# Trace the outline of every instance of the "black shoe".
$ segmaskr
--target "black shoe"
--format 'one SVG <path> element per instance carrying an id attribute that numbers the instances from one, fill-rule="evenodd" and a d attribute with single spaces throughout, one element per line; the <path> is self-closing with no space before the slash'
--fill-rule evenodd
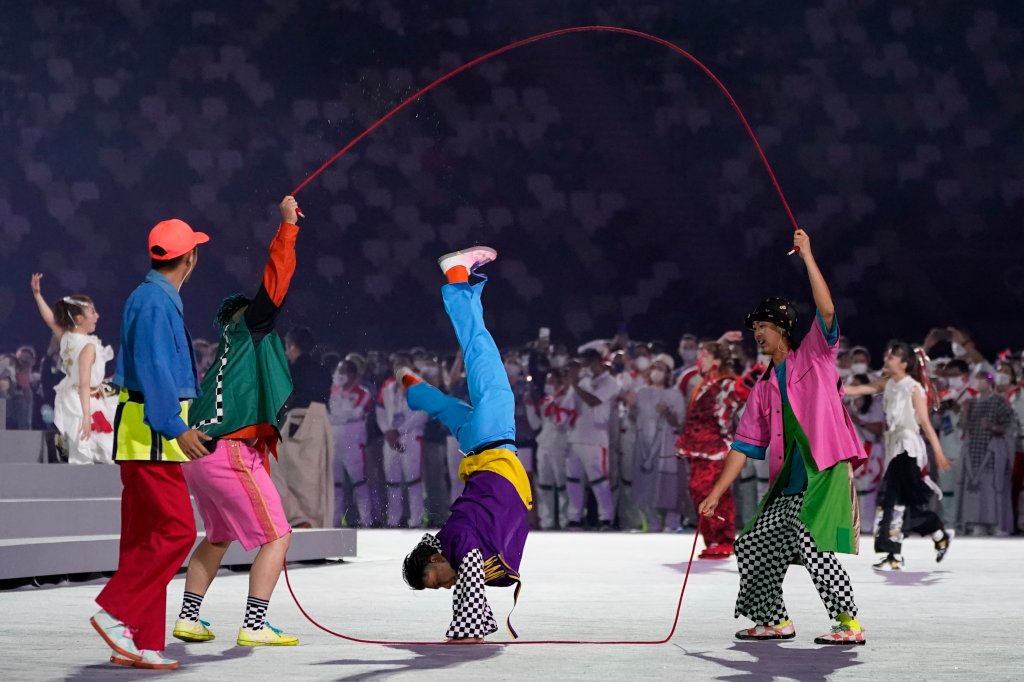
<path id="1" fill-rule="evenodd" d="M 575 532 L 582 531 L 583 527 L 581 522 L 573 521 L 569 521 L 565 529 L 571 532 Z"/>
<path id="2" fill-rule="evenodd" d="M 599 531 L 603 532 L 612 531 L 614 530 L 612 522 L 608 521 L 602 521 L 599 527 Z"/>
<path id="3" fill-rule="evenodd" d="M 877 563 L 872 566 L 875 570 L 882 571 L 897 571 L 903 568 L 903 558 L 899 558 L 892 554 L 888 554 Z"/>
<path id="4" fill-rule="evenodd" d="M 943 529 L 943 537 L 939 540 L 934 542 L 936 554 L 936 562 L 941 562 L 946 554 L 952 539 L 955 535 L 955 531 Z"/>

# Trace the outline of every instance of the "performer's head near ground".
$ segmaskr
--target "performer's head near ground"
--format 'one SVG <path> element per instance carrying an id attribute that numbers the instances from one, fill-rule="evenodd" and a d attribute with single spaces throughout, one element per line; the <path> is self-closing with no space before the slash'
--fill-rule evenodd
<path id="1" fill-rule="evenodd" d="M 403 576 L 407 584 L 414 590 L 433 589 L 451 589 L 457 581 L 458 574 L 445 557 L 433 546 L 422 541 L 405 559 L 403 563 Z"/>

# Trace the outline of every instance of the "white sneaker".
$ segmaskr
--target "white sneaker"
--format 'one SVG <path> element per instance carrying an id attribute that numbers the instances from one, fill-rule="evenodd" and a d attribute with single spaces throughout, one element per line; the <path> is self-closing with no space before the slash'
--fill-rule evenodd
<path id="1" fill-rule="evenodd" d="M 446 273 L 453 267 L 462 265 L 467 271 L 471 273 L 476 269 L 495 260 L 497 256 L 497 250 L 486 246 L 475 246 L 443 255 L 438 259 L 438 263 L 443 273 Z"/>
<path id="2" fill-rule="evenodd" d="M 90 618 L 90 622 L 99 635 L 104 639 L 108 646 L 118 654 L 133 661 L 138 661 L 142 659 L 142 654 L 134 642 L 131 628 L 103 609 Z"/>
<path id="3" fill-rule="evenodd" d="M 110 662 L 119 665 L 145 669 L 151 669 L 164 670 L 177 669 L 180 665 L 178 661 L 165 657 L 162 652 L 151 650 L 141 650 L 142 655 L 141 660 L 135 661 L 123 657 L 115 653 L 110 657 Z"/>

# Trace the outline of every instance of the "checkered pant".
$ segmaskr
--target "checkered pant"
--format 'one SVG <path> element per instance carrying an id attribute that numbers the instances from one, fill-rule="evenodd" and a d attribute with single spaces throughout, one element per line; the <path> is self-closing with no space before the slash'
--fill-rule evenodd
<path id="1" fill-rule="evenodd" d="M 465 555 L 458 569 L 458 576 L 453 595 L 453 618 L 446 634 L 446 638 L 455 639 L 484 637 L 497 631 L 497 625 L 485 595 L 484 561 L 480 549 L 473 549 Z"/>
<path id="2" fill-rule="evenodd" d="M 856 617 L 857 610 L 849 577 L 833 553 L 819 551 L 807 529 L 800 520 L 803 494 L 788 496 L 779 496 L 768 504 L 750 532 L 740 537 L 734 544 L 740 575 L 740 587 L 735 610 L 735 617 L 745 616 L 758 624 L 777 625 L 789 619 L 782 595 L 783 581 L 790 562 L 799 561 L 806 567 L 831 619 L 835 619 L 841 612 Z"/>

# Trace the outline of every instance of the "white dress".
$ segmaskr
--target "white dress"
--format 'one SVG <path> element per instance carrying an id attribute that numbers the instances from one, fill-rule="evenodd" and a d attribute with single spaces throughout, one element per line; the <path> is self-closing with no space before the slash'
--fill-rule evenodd
<path id="1" fill-rule="evenodd" d="M 61 368 L 65 376 L 55 388 L 54 424 L 63 437 L 70 464 L 112 463 L 113 447 L 113 423 L 117 405 L 117 396 L 104 385 L 106 363 L 114 358 L 111 346 L 103 346 L 97 336 L 66 332 L 60 341 Z M 83 416 L 79 396 L 79 358 L 83 349 L 90 344 L 95 347 L 96 357 L 90 374 L 90 416 L 92 430 L 90 438 L 83 442 L 80 437 Z"/>
<path id="2" fill-rule="evenodd" d="M 900 380 L 888 380 L 885 386 L 883 401 L 886 422 L 885 439 L 885 468 L 886 472 L 893 459 L 902 453 L 906 453 L 916 461 L 919 469 L 924 470 L 928 467 L 928 454 L 913 404 L 913 395 L 916 391 L 923 399 L 926 395 L 923 386 L 909 375 Z M 923 476 L 924 483 L 937 494 L 941 500 L 942 492 L 929 476 Z"/>

